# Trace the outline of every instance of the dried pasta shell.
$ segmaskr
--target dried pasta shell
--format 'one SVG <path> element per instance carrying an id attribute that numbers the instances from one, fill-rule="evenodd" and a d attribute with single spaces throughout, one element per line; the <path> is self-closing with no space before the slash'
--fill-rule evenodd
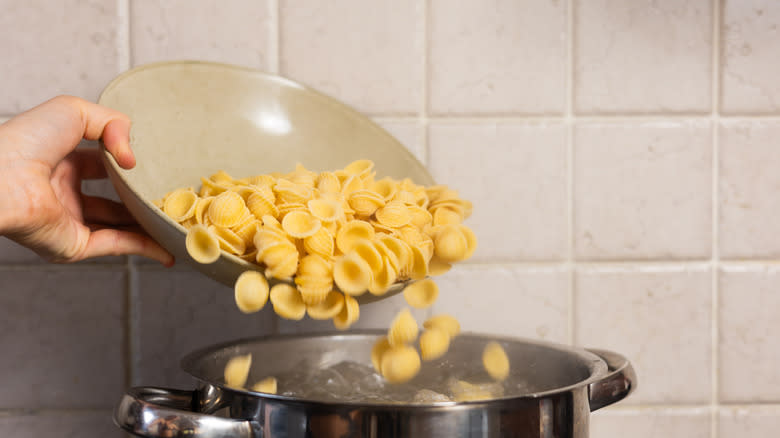
<path id="1" fill-rule="evenodd" d="M 251 366 L 252 358 L 251 354 L 247 354 L 233 357 L 229 359 L 224 369 L 224 378 L 226 386 L 239 389 L 243 388 L 247 380 Z"/>
<path id="2" fill-rule="evenodd" d="M 417 352 L 414 348 L 407 345 L 398 345 L 390 348 L 382 355 L 381 366 L 381 373 L 385 379 L 390 383 L 403 383 L 409 381 L 418 374 L 421 364 L 420 358 Z"/>
<path id="3" fill-rule="evenodd" d="M 240 195 L 232 191 L 225 191 L 215 197 L 209 206 L 207 213 L 210 221 L 215 225 L 219 227 L 228 228 L 236 225 L 245 217 L 245 213 L 247 209 L 243 199 Z"/>
<path id="4" fill-rule="evenodd" d="M 363 182 L 359 176 L 353 175 L 347 178 L 343 183 L 342 181 L 341 190 L 341 194 L 346 197 L 350 197 L 350 194 L 358 190 L 363 189 Z"/>
<path id="5" fill-rule="evenodd" d="M 311 188 L 303 185 L 297 184 L 285 179 L 278 179 L 276 183 L 273 187 L 273 189 L 281 203 L 305 203 L 314 196 Z"/>
<path id="6" fill-rule="evenodd" d="M 352 220 L 342 225 L 336 236 L 336 245 L 339 250 L 346 254 L 350 251 L 356 242 L 362 239 L 369 240 L 369 241 L 373 239 L 375 233 L 373 227 L 366 222 L 358 220 Z"/>
<path id="7" fill-rule="evenodd" d="M 261 219 L 263 216 L 268 215 L 275 217 L 279 217 L 279 210 L 273 202 L 268 200 L 265 196 L 258 192 L 254 192 L 249 197 L 246 203 L 249 210 L 257 219 Z"/>
<path id="8" fill-rule="evenodd" d="M 364 175 L 370 173 L 374 167 L 374 163 L 370 160 L 363 159 L 361 160 L 357 160 L 350 163 L 343 169 L 347 174 L 352 175 Z"/>
<path id="9" fill-rule="evenodd" d="M 313 306 L 322 303 L 333 289 L 333 282 L 331 278 L 308 276 L 304 275 L 304 276 L 297 275 L 295 278 L 295 282 L 301 294 L 302 299 L 307 306 Z"/>
<path id="10" fill-rule="evenodd" d="M 461 380 L 450 382 L 449 387 L 450 391 L 453 395 L 454 400 L 459 402 L 470 401 L 476 401 L 487 400 L 499 397 L 503 394 L 502 388 L 493 385 L 481 384 L 474 384 Z"/>
<path id="11" fill-rule="evenodd" d="M 380 236 L 378 235 L 376 240 L 372 242 L 376 249 L 381 254 L 383 258 L 383 262 L 391 268 L 396 275 L 399 271 L 399 262 L 396 254 L 389 249 L 381 240 L 384 237 L 390 237 L 388 236 Z"/>
<path id="12" fill-rule="evenodd" d="M 496 342 L 492 341 L 488 343 L 483 351 L 482 359 L 483 365 L 488 374 L 494 379 L 498 381 L 502 381 L 508 376 L 510 369 L 510 365 L 508 357 L 502 346 Z"/>
<path id="13" fill-rule="evenodd" d="M 334 281 L 341 291 L 349 295 L 358 296 L 363 294 L 367 290 L 371 283 L 372 276 L 370 267 L 365 260 L 353 253 L 349 253 L 336 259 L 333 270 L 333 275 Z"/>
<path id="14" fill-rule="evenodd" d="M 180 223 L 184 228 L 188 229 L 195 225 L 197 225 L 197 222 L 195 218 L 194 217 L 190 217 L 190 218 Z"/>
<path id="15" fill-rule="evenodd" d="M 224 250 L 235 255 L 240 255 L 244 253 L 246 249 L 246 245 L 244 241 L 230 229 L 218 227 L 211 225 L 209 229 L 217 238 L 219 242 L 219 246 Z"/>
<path id="16" fill-rule="evenodd" d="M 399 238 L 411 246 L 420 246 L 424 240 L 424 236 L 416 227 L 409 225 L 399 228 Z"/>
<path id="17" fill-rule="evenodd" d="M 456 211 L 450 208 L 444 207 L 436 209 L 433 215 L 433 225 L 456 225 L 460 224 L 463 220 L 463 216 Z"/>
<path id="18" fill-rule="evenodd" d="M 383 236 L 378 239 L 395 257 L 397 261 L 397 269 L 400 275 L 405 268 L 412 265 L 412 251 L 408 244 L 399 239 L 389 236 Z M 392 263 L 392 256 L 391 258 L 390 257 Z"/>
<path id="19" fill-rule="evenodd" d="M 383 200 L 387 202 L 391 201 L 399 189 L 397 182 L 389 178 L 384 178 L 381 180 L 377 181 L 369 186 L 370 190 L 378 194 Z"/>
<path id="20" fill-rule="evenodd" d="M 152 204 L 156 207 L 162 210 L 162 209 L 164 205 L 164 199 L 157 199 L 152 201 Z"/>
<path id="21" fill-rule="evenodd" d="M 418 337 L 419 329 L 417 323 L 409 310 L 410 309 L 402 309 L 396 316 L 392 322 L 388 332 L 388 340 L 391 346 L 397 346 L 413 342 Z"/>
<path id="22" fill-rule="evenodd" d="M 308 201 L 307 205 L 310 213 L 316 218 L 323 222 L 334 222 L 342 216 L 343 212 L 341 205 L 338 201 L 331 199 L 314 199 Z"/>
<path id="23" fill-rule="evenodd" d="M 302 239 L 313 235 L 321 228 L 322 224 L 319 219 L 316 218 L 306 211 L 293 211 L 286 215 L 282 221 L 282 228 L 291 236 Z"/>
<path id="24" fill-rule="evenodd" d="M 384 207 L 386 204 L 384 198 L 377 193 L 370 190 L 360 189 L 361 190 L 356 190 L 351 193 L 348 198 L 349 205 L 354 211 L 356 215 L 368 217 L 375 213 L 380 207 Z"/>
<path id="25" fill-rule="evenodd" d="M 345 300 L 344 298 L 344 294 L 336 291 L 330 291 L 323 301 L 315 305 L 307 306 L 307 312 L 310 318 L 317 320 L 324 320 L 333 318 L 340 312 L 344 305 Z"/>
<path id="26" fill-rule="evenodd" d="M 360 312 L 359 311 L 359 305 L 356 299 L 348 295 L 344 295 L 344 304 L 338 315 L 333 318 L 333 322 L 336 329 L 341 330 L 346 330 L 359 319 Z"/>
<path id="27" fill-rule="evenodd" d="M 413 280 L 421 280 L 428 275 L 428 264 L 426 256 L 419 247 L 411 246 L 412 259 L 411 270 L 409 273 L 409 277 Z"/>
<path id="28" fill-rule="evenodd" d="M 306 315 L 306 306 L 302 299 L 299 291 L 288 284 L 281 283 L 272 287 L 270 291 L 270 300 L 277 315 L 285 319 L 294 320 L 300 320 Z"/>
<path id="29" fill-rule="evenodd" d="M 334 253 L 335 245 L 333 236 L 329 230 L 325 227 L 322 227 L 312 235 L 307 237 L 303 241 L 304 247 L 309 254 L 316 254 L 328 258 L 332 257 Z"/>
<path id="30" fill-rule="evenodd" d="M 259 227 L 259 222 L 252 215 L 250 220 L 246 221 L 233 228 L 232 227 L 232 231 L 241 239 L 245 242 L 245 247 L 248 248 L 251 246 L 254 246 L 254 237 Z"/>
<path id="31" fill-rule="evenodd" d="M 165 199 L 163 206 L 163 211 L 176 222 L 182 222 L 190 218 L 195 214 L 196 206 L 198 202 L 198 195 L 191 190 L 187 189 L 178 189 L 169 194 Z"/>
<path id="32" fill-rule="evenodd" d="M 294 211 L 307 211 L 307 207 L 302 203 L 285 203 L 277 205 L 277 207 L 279 212 L 279 216 L 278 216 L 281 221 L 284 217 L 288 214 Z"/>
<path id="33" fill-rule="evenodd" d="M 272 278 L 281 279 L 289 279 L 294 275 L 297 269 L 298 255 L 298 251 L 294 251 L 279 263 L 274 265 L 268 265 L 268 269 L 266 271 L 266 275 Z"/>
<path id="34" fill-rule="evenodd" d="M 373 367 L 376 371 L 381 373 L 381 359 L 385 352 L 389 350 L 391 347 L 387 338 L 388 337 L 380 337 L 375 343 L 372 348 L 371 353 L 371 359 Z"/>
<path id="35" fill-rule="evenodd" d="M 299 163 L 297 163 L 295 171 L 287 175 L 287 179 L 296 184 L 312 188 L 315 186 L 315 181 L 317 177 L 317 174 L 308 170 L 302 165 Z"/>
<path id="36" fill-rule="evenodd" d="M 468 241 L 457 225 L 447 225 L 437 232 L 434 241 L 435 246 L 434 253 L 441 260 L 450 263 L 460 261 L 464 259 L 468 253 Z"/>
<path id="37" fill-rule="evenodd" d="M 229 185 L 217 183 L 209 179 L 201 177 L 201 188 L 199 192 L 199 196 L 203 197 L 208 196 L 216 196 L 220 194 L 225 191 L 229 190 L 230 186 Z"/>
<path id="38" fill-rule="evenodd" d="M 220 170 L 210 176 L 209 175 L 209 180 L 219 184 L 224 184 L 233 185 L 234 178 L 226 172 L 222 170 Z"/>
<path id="39" fill-rule="evenodd" d="M 450 337 L 446 331 L 436 328 L 424 330 L 420 337 L 419 341 L 421 356 L 424 361 L 437 359 L 445 354 L 449 348 L 450 342 Z"/>
<path id="40" fill-rule="evenodd" d="M 396 201 L 392 201 L 376 211 L 375 215 L 378 222 L 386 226 L 396 228 L 409 224 L 411 221 L 411 217 L 406 206 L 402 202 Z"/>
<path id="41" fill-rule="evenodd" d="M 463 260 L 469 259 L 473 254 L 477 247 L 477 240 L 476 236 L 472 230 L 468 227 L 464 225 L 460 225 L 459 229 L 465 238 L 467 243 L 467 249 L 465 254 Z"/>
<path id="42" fill-rule="evenodd" d="M 239 256 L 242 260 L 252 263 L 256 263 L 257 254 L 257 250 L 255 249 L 250 252 L 248 252 Z"/>
<path id="43" fill-rule="evenodd" d="M 207 197 L 199 199 L 197 205 L 196 204 L 195 218 L 198 224 L 206 225 L 210 225 L 210 221 L 207 216 L 207 210 L 214 198 L 212 195 Z"/>
<path id="44" fill-rule="evenodd" d="M 257 392 L 271 394 L 276 394 L 278 389 L 278 385 L 276 377 L 268 377 L 254 384 L 251 388 L 252 391 Z"/>
<path id="45" fill-rule="evenodd" d="M 438 328 L 447 332 L 450 337 L 454 337 L 460 333 L 460 324 L 455 318 L 447 314 L 440 314 L 431 317 L 423 323 L 423 328 L 428 329 Z"/>
<path id="46" fill-rule="evenodd" d="M 220 244 L 216 235 L 211 232 L 203 225 L 195 225 L 188 230 L 187 236 L 185 242 L 185 246 L 189 255 L 198 263 L 207 264 L 215 262 L 220 257 Z"/>
<path id="47" fill-rule="evenodd" d="M 262 309 L 265 305 L 268 299 L 269 293 L 269 286 L 265 277 L 256 271 L 244 271 L 238 278 L 234 287 L 234 296 L 236 304 L 240 311 L 244 313 L 253 313 Z"/>
<path id="48" fill-rule="evenodd" d="M 370 268 L 373 275 L 377 274 L 383 269 L 383 261 L 382 256 L 371 241 L 363 239 L 360 239 L 355 241 L 350 251 L 357 254 L 361 258 L 366 261 Z"/>
<path id="49" fill-rule="evenodd" d="M 315 254 L 308 254 L 300 259 L 300 262 L 298 268 L 297 275 L 302 276 L 327 277 L 332 279 L 332 264 L 322 256 Z"/>
<path id="50" fill-rule="evenodd" d="M 405 288 L 403 292 L 404 297 L 407 303 L 414 308 L 421 309 L 429 307 L 435 302 L 438 297 L 439 291 L 438 285 L 432 280 L 428 279 L 424 279 L 413 283 Z"/>
<path id="51" fill-rule="evenodd" d="M 395 282 L 397 278 L 397 271 L 390 263 L 387 257 L 383 257 L 383 266 L 379 273 L 373 275 L 371 283 L 368 290 L 371 294 L 379 296 L 384 295 L 387 291 Z"/>
<path id="52" fill-rule="evenodd" d="M 341 183 L 338 177 L 332 172 L 323 172 L 319 174 L 316 184 L 318 190 L 323 193 L 337 193 L 341 191 Z"/>
<path id="53" fill-rule="evenodd" d="M 271 187 L 276 184 L 276 178 L 270 175 L 257 175 L 249 178 L 249 184 L 257 186 L 269 186 Z"/>
<path id="54" fill-rule="evenodd" d="M 438 276 L 442 275 L 447 272 L 451 269 L 452 265 L 439 259 L 436 257 L 432 257 L 429 262 L 429 276 Z"/>
<path id="55" fill-rule="evenodd" d="M 433 218 L 431 213 L 426 209 L 416 205 L 412 205 L 407 207 L 408 211 L 410 215 L 411 219 L 410 223 L 420 229 L 429 224 L 433 223 Z"/>

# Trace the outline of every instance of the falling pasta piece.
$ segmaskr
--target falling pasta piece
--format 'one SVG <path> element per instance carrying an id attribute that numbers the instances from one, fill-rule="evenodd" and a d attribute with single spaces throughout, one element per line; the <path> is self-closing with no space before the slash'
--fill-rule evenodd
<path id="1" fill-rule="evenodd" d="M 444 274 L 450 270 L 452 266 L 450 263 L 445 262 L 434 256 L 429 262 L 428 267 L 429 272 L 427 273 L 431 276 L 439 276 Z"/>
<path id="2" fill-rule="evenodd" d="M 439 314 L 431 317 L 423 323 L 423 327 L 426 329 L 438 328 L 444 330 L 451 338 L 457 336 L 460 332 L 460 324 L 455 318 L 450 315 L 444 314 Z"/>
<path id="3" fill-rule="evenodd" d="M 336 236 L 336 247 L 345 254 L 349 252 L 357 241 L 362 240 L 373 240 L 375 232 L 373 228 L 369 223 L 358 220 L 353 220 L 343 224 Z"/>
<path id="4" fill-rule="evenodd" d="M 450 336 L 445 330 L 437 328 L 432 328 L 430 329 L 426 329 L 420 336 L 419 340 L 421 356 L 423 360 L 434 360 L 444 355 L 449 348 L 450 342 Z"/>
<path id="5" fill-rule="evenodd" d="M 349 295 L 358 296 L 366 292 L 371 283 L 372 276 L 371 269 L 367 262 L 352 252 L 337 259 L 333 269 L 333 275 L 334 281 L 341 291 Z"/>
<path id="6" fill-rule="evenodd" d="M 220 257 L 220 244 L 217 236 L 212 233 L 203 225 L 195 225 L 188 230 L 185 242 L 185 246 L 189 255 L 198 263 L 207 264 L 215 262 Z"/>
<path id="7" fill-rule="evenodd" d="M 441 230 L 437 232 L 434 240 L 435 244 L 435 255 L 443 261 L 451 263 L 463 260 L 468 253 L 468 241 L 459 228 L 455 225 L 444 225 Z"/>
<path id="8" fill-rule="evenodd" d="M 342 309 L 345 301 L 344 296 L 341 292 L 332 291 L 327 294 L 326 298 L 316 305 L 311 306 L 307 306 L 307 312 L 310 318 L 317 320 L 326 320 L 335 317 Z"/>
<path id="9" fill-rule="evenodd" d="M 236 304 L 240 311 L 244 313 L 253 313 L 262 309 L 265 305 L 268 299 L 269 293 L 269 286 L 265 277 L 256 271 L 244 271 L 238 278 L 234 287 L 234 295 Z"/>
<path id="10" fill-rule="evenodd" d="M 421 365 L 420 357 L 415 349 L 407 345 L 391 346 L 382 356 L 381 363 L 381 373 L 385 379 L 390 383 L 403 383 L 408 381 L 417 375 L 420 369 Z"/>
<path id="11" fill-rule="evenodd" d="M 288 284 L 281 283 L 272 287 L 270 291 L 270 300 L 276 314 L 285 319 L 294 320 L 300 320 L 306 315 L 306 306 L 302 299 L 300 292 L 296 289 Z"/>
<path id="12" fill-rule="evenodd" d="M 510 369 L 509 359 L 503 348 L 497 342 L 491 341 L 486 346 L 483 352 L 482 359 L 484 368 L 493 379 L 500 381 L 504 380 L 508 376 Z"/>
<path id="13" fill-rule="evenodd" d="M 402 309 L 392 322 L 388 332 L 388 339 L 391 346 L 397 346 L 413 342 L 417 337 L 419 332 L 419 328 L 409 309 Z"/>
<path id="14" fill-rule="evenodd" d="M 333 319 L 334 326 L 339 330 L 346 330 L 359 319 L 360 312 L 359 309 L 359 305 L 356 299 L 348 295 L 344 295 L 344 304 L 340 312 Z"/>
<path id="15" fill-rule="evenodd" d="M 448 383 L 449 389 L 455 401 L 461 402 L 468 401 L 478 401 L 492 399 L 503 396 L 503 388 L 500 384 L 492 383 L 482 383 L 476 384 L 461 380 L 453 380 Z"/>
<path id="16" fill-rule="evenodd" d="M 476 236 L 472 230 L 468 227 L 464 225 L 460 225 L 459 229 L 465 238 L 467 243 L 467 249 L 463 260 L 469 259 L 475 251 L 477 247 L 477 240 Z"/>
<path id="17" fill-rule="evenodd" d="M 277 394 L 277 379 L 274 377 L 268 377 L 254 384 L 251 388 L 252 391 L 257 392 L 271 394 Z"/>
<path id="18" fill-rule="evenodd" d="M 378 339 L 372 348 L 371 355 L 371 359 L 373 366 L 376 371 L 381 373 L 381 361 L 383 354 L 391 348 L 387 336 Z"/>
<path id="19" fill-rule="evenodd" d="M 198 202 L 198 195 L 194 193 L 194 191 L 187 189 L 177 189 L 168 195 L 165 199 L 163 205 L 163 211 L 174 220 L 177 222 L 182 222 L 194 216 L 196 210 L 196 206 Z"/>
<path id="20" fill-rule="evenodd" d="M 308 211 L 301 210 L 299 211 L 292 211 L 285 216 L 282 221 L 282 228 L 291 236 L 302 239 L 313 235 L 321 228 L 322 224 L 320 220 L 311 215 Z"/>
<path id="21" fill-rule="evenodd" d="M 228 361 L 224 369 L 224 376 L 225 384 L 229 387 L 239 389 L 243 388 L 245 386 L 251 366 L 252 358 L 251 354 L 247 354 L 233 357 Z"/>
<path id="22" fill-rule="evenodd" d="M 439 291 L 438 285 L 432 279 L 425 279 L 423 280 L 414 282 L 404 289 L 403 294 L 406 301 L 409 305 L 415 308 L 421 309 L 429 307 L 436 301 Z"/>

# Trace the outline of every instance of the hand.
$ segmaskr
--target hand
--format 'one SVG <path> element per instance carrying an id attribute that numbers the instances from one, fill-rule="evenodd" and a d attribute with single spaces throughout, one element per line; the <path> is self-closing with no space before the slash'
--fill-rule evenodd
<path id="1" fill-rule="evenodd" d="M 0 126 L 0 234 L 30 248 L 47 260 L 58 263 L 73 262 L 88 258 L 110 255 L 137 254 L 157 260 L 167 266 L 174 264 L 173 256 L 142 232 L 129 231 L 136 223 L 123 205 L 104 198 L 88 196 L 81 193 L 82 179 L 99 179 L 107 176 L 97 150 L 74 150 L 82 138 L 96 140 L 100 138 L 121 167 L 129 169 L 135 166 L 135 159 L 129 145 L 130 119 L 119 112 L 74 97 L 60 96 L 17 116 Z"/>

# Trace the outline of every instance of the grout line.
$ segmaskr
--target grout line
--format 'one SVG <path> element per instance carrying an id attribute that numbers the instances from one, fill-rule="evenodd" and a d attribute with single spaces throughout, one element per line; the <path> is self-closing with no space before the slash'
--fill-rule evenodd
<path id="1" fill-rule="evenodd" d="M 426 167 L 430 168 L 430 151 L 428 131 L 429 122 L 428 111 L 429 89 L 429 69 L 430 31 L 430 11 L 430 0 L 426 0 L 422 2 L 421 22 L 422 46 L 421 58 L 421 79 L 420 108 L 417 120 L 421 127 L 419 134 L 419 143 L 422 150 L 422 160 Z"/>
<path id="2" fill-rule="evenodd" d="M 137 314 L 138 292 L 138 273 L 135 262 L 131 257 L 128 257 L 127 266 L 127 275 L 125 325 L 126 346 L 125 351 L 126 363 L 125 384 L 128 388 L 134 385 L 135 378 L 135 361 L 139 358 L 135 322 L 135 317 Z"/>
<path id="3" fill-rule="evenodd" d="M 131 64 L 130 55 L 130 9 L 129 0 L 117 0 L 117 8 L 118 24 L 116 32 L 117 44 L 118 63 L 119 72 L 123 72 L 129 69 Z"/>
<path id="4" fill-rule="evenodd" d="M 721 6 L 719 0 L 712 0 L 712 52 L 711 57 L 712 82 L 711 86 L 712 102 L 711 121 L 712 139 L 712 243 L 711 288 L 712 292 L 711 301 L 711 430 L 710 438 L 718 438 L 719 417 L 718 412 L 720 404 L 719 394 L 719 255 L 719 140 L 720 78 L 720 20 Z"/>
<path id="5" fill-rule="evenodd" d="M 270 73 L 280 74 L 280 9 L 279 0 L 268 0 L 269 25 L 268 48 L 267 46 L 268 54 L 267 56 L 268 64 L 267 68 Z"/>
<path id="6" fill-rule="evenodd" d="M 573 137 L 574 133 L 573 107 L 574 103 L 574 24 L 574 0 L 569 0 L 567 6 L 567 42 L 567 55 L 564 85 L 566 100 L 565 105 L 566 143 L 567 203 L 567 252 L 566 267 L 569 277 L 569 288 L 567 296 L 568 306 L 567 313 L 568 329 L 567 338 L 570 345 L 575 345 L 575 284 L 574 261 L 574 141 Z"/>

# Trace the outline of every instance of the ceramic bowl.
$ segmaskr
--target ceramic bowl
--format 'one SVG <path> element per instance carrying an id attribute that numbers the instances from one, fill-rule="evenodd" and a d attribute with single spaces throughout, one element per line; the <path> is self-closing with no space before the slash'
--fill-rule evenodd
<path id="1" fill-rule="evenodd" d="M 185 249 L 186 229 L 172 220 L 151 202 L 178 187 L 200 187 L 200 178 L 222 170 L 237 178 L 265 173 L 292 171 L 297 163 L 317 171 L 338 169 L 357 159 L 369 159 L 375 162 L 378 177 L 410 178 L 418 184 L 433 185 L 433 179 L 422 164 L 390 134 L 366 117 L 335 99 L 288 79 L 254 70 L 223 64 L 187 61 L 150 64 L 135 68 L 122 74 L 109 83 L 100 96 L 99 103 L 127 114 L 132 120 L 130 143 L 138 162 L 133 170 L 122 170 L 104 149 L 102 155 L 110 178 L 119 196 L 138 222 L 153 238 L 174 255 L 179 263 L 187 262 L 209 277 L 232 287 L 237 277 L 248 269 L 263 269 L 223 251 L 217 262 L 205 265 L 193 261 Z"/>

